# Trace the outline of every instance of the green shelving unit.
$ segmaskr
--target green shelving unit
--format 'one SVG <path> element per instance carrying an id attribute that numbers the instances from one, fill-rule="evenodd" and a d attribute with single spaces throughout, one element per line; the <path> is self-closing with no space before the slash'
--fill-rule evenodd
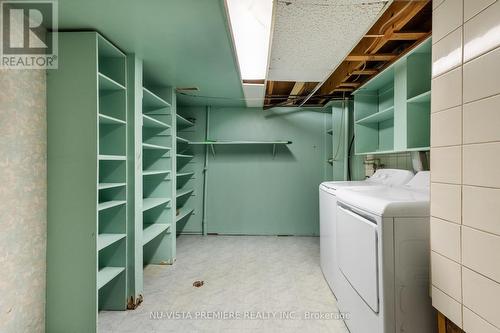
<path id="1" fill-rule="evenodd" d="M 61 32 L 59 36 L 59 69 L 48 73 L 47 79 L 48 93 L 48 214 L 46 332 L 97 332 L 98 310 L 125 310 L 127 301 L 127 162 L 127 90 L 126 55 L 96 32 Z"/>
<path id="2" fill-rule="evenodd" d="M 175 233 L 171 233 L 171 226 L 174 224 L 172 210 L 173 187 L 171 178 L 173 137 L 171 131 L 172 125 L 172 105 L 161 95 L 167 88 L 142 88 L 142 182 L 143 193 L 142 212 L 142 229 L 143 265 L 154 264 L 173 264 L 174 257 L 172 248 L 175 244 Z"/>
<path id="3" fill-rule="evenodd" d="M 178 226 L 177 227 L 177 233 L 181 233 L 189 219 L 190 216 L 195 213 L 193 202 L 189 199 L 194 195 L 195 195 L 192 181 L 194 176 L 193 165 L 192 159 L 195 157 L 192 148 L 191 141 L 184 137 L 194 130 L 195 126 L 195 119 L 187 118 L 177 113 L 176 116 L 176 139 L 177 149 L 176 160 L 177 164 L 176 181 L 176 223 L 183 224 Z"/>
<path id="4" fill-rule="evenodd" d="M 357 155 L 429 150 L 430 142 L 430 98 L 431 70 L 431 39 L 429 38 L 417 47 L 354 92 L 354 115 L 355 151 Z"/>

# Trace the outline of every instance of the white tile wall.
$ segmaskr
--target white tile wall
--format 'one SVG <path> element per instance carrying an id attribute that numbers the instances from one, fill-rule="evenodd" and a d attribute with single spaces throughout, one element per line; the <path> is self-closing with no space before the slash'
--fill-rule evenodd
<path id="1" fill-rule="evenodd" d="M 431 112 L 435 112 L 461 105 L 462 103 L 462 68 L 460 67 L 437 77 L 432 79 L 431 87 L 432 91 L 431 106 Z"/>
<path id="2" fill-rule="evenodd" d="M 495 327 L 476 314 L 468 308 L 464 307 L 463 310 L 463 329 L 468 333 L 500 333 L 500 329 L 495 328 Z"/>
<path id="3" fill-rule="evenodd" d="M 447 317 L 454 322 L 457 326 L 462 327 L 462 305 L 458 302 L 434 286 L 432 286 L 431 293 L 432 301 L 432 305 L 436 308 Z"/>
<path id="4" fill-rule="evenodd" d="M 493 3 L 497 0 L 464 0 L 464 20 L 467 21 Z"/>
<path id="5" fill-rule="evenodd" d="M 433 2 L 433 64 L 431 132 L 431 230 L 433 305 L 457 325 L 462 326 L 467 333 L 500 333 L 500 199 L 500 0 L 447 0 Z M 459 289 L 463 299 L 457 297 Z M 461 279 L 456 278 L 459 270 Z"/>
<path id="6" fill-rule="evenodd" d="M 492 97 L 479 100 L 468 104 L 464 104 L 463 109 L 463 141 L 465 144 L 470 143 L 476 143 L 494 141 L 500 141 L 500 95 L 496 95 Z"/>
<path id="7" fill-rule="evenodd" d="M 498 302 L 500 299 L 500 284 L 477 273 L 464 267 L 462 271 L 463 291 L 463 304 L 476 313 L 481 315 L 484 319 L 497 327 L 500 327 L 500 306 L 498 306 Z"/>
<path id="8" fill-rule="evenodd" d="M 484 275 L 500 283 L 500 259 L 497 257 L 500 253 L 500 236 L 495 235 L 467 227 L 462 227 L 462 264 L 467 267 L 475 271 L 481 272 Z M 496 260 L 492 260 L 493 256 Z"/>
<path id="9" fill-rule="evenodd" d="M 486 188 L 471 186 L 463 186 L 463 205 L 462 209 L 463 213 L 463 224 L 477 229 L 500 235 L 500 189 L 490 188 Z"/>
<path id="10" fill-rule="evenodd" d="M 461 182 L 462 165 L 461 161 L 462 157 L 462 150 L 461 146 L 451 146 L 453 147 L 431 148 L 431 160 L 430 164 L 431 174 L 431 181 L 455 184 L 460 184 Z"/>
<path id="11" fill-rule="evenodd" d="M 462 144 L 462 106 L 457 107 L 431 114 L 431 146 L 434 147 L 458 145 Z"/>
<path id="12" fill-rule="evenodd" d="M 431 249 L 436 252 L 448 258 L 460 263 L 461 249 L 461 226 L 457 224 L 446 221 L 433 217 L 431 217 Z"/>
<path id="13" fill-rule="evenodd" d="M 448 34 L 462 25 L 463 7 L 461 0 L 446 0 L 434 10 L 433 15 L 433 20 L 432 24 L 433 28 L 433 43 L 437 42 Z"/>
<path id="14" fill-rule="evenodd" d="M 432 199 L 431 204 L 431 215 L 442 219 L 461 224 L 462 206 L 462 200 L 461 185 L 454 185 L 438 183 L 432 183 L 431 186 Z"/>
<path id="15" fill-rule="evenodd" d="M 431 252 L 431 272 L 433 281 L 433 285 L 459 302 L 462 302 L 461 265 L 435 252 Z"/>
<path id="16" fill-rule="evenodd" d="M 433 60 L 432 76 L 435 77 L 461 65 L 462 63 L 462 29 L 458 28 L 442 39 L 433 45 L 432 52 L 432 62 Z"/>
<path id="17" fill-rule="evenodd" d="M 494 142 L 496 143 L 473 144 L 463 146 L 463 183 L 469 185 L 473 185 L 489 187 L 495 187 L 500 188 L 500 142 Z"/>
<path id="18" fill-rule="evenodd" d="M 500 2 L 497 2 L 492 5 L 481 12 L 469 21 L 464 24 L 464 61 L 468 61 L 486 52 L 494 49 L 500 45 Z M 466 3 L 471 4 L 474 2 L 477 7 L 482 7 L 484 8 L 495 1 L 487 0 L 475 0 L 471 1 L 466 1 Z"/>
<path id="19" fill-rule="evenodd" d="M 463 66 L 463 102 L 466 103 L 494 95 L 500 93 L 500 86 L 499 82 L 500 74 L 500 66 L 498 66 L 500 59 L 500 48 L 498 48 L 470 61 Z"/>

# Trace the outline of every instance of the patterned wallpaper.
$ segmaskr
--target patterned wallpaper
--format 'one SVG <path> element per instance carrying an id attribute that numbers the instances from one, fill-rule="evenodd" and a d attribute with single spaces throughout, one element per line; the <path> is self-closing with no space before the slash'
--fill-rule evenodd
<path id="1" fill-rule="evenodd" d="M 46 239 L 46 84 L 45 70 L 0 70 L 0 230 L 0 265 L 2 272 L 0 283 L 0 332 L 5 333 L 44 332 L 45 302 Z"/>

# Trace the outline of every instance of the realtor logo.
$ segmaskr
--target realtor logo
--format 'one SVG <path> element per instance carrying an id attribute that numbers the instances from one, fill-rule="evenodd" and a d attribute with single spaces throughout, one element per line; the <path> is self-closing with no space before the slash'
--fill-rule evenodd
<path id="1" fill-rule="evenodd" d="M 1 49 L 0 68 L 17 69 L 53 69 L 57 68 L 57 3 L 54 1 L 42 1 L 0 0 L 1 4 L 0 10 L 1 24 Z"/>

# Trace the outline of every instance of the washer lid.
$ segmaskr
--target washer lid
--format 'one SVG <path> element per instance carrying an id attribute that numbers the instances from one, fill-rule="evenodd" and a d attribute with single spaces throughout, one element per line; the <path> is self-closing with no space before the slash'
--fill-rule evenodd
<path id="1" fill-rule="evenodd" d="M 336 194 L 338 200 L 346 204 L 375 215 L 387 217 L 405 217 L 428 216 L 430 213 L 429 172 L 419 172 L 415 178 L 403 186 L 393 187 L 381 187 L 349 188 L 339 189 Z"/>
<path id="2" fill-rule="evenodd" d="M 396 186 L 405 184 L 413 178 L 414 174 L 410 171 L 406 170 L 394 169 L 378 169 L 372 176 L 365 180 L 359 181 L 340 181 L 324 182 L 319 186 L 325 189 L 332 190 L 334 191 L 340 188 L 346 187 L 371 186 L 377 185 Z"/>

